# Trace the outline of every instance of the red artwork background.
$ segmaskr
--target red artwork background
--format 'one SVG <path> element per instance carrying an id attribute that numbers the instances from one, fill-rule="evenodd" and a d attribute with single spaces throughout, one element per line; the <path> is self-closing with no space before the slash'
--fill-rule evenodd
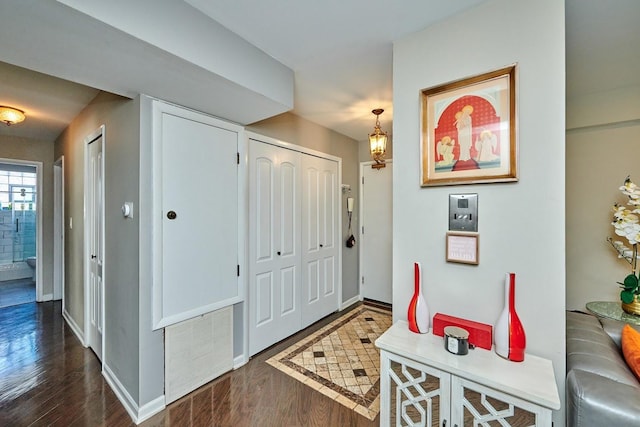
<path id="1" fill-rule="evenodd" d="M 435 143 L 433 145 L 433 154 L 437 160 L 442 160 L 440 155 L 437 152 L 437 142 L 442 140 L 446 136 L 456 140 L 453 152 L 455 161 L 459 159 L 460 148 L 458 138 L 458 130 L 455 125 L 456 119 L 455 114 L 460 111 L 464 106 L 469 105 L 473 106 L 473 111 L 470 116 L 472 120 L 472 144 L 470 152 L 472 158 L 477 158 L 478 153 L 475 147 L 475 142 L 482 131 L 487 130 L 491 131 L 497 138 L 498 143 L 494 151 L 497 156 L 500 156 L 500 118 L 491 104 L 485 99 L 481 97 L 473 95 L 465 95 L 452 102 L 443 112 L 438 121 L 437 126 L 434 130 Z"/>

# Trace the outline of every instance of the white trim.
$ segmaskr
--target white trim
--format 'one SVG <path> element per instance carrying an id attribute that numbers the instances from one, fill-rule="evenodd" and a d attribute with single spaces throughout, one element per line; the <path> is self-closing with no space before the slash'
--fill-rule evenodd
<path id="1" fill-rule="evenodd" d="M 23 165 L 35 167 L 36 171 L 36 252 L 36 301 L 41 302 L 45 301 L 43 293 L 43 251 L 43 236 L 42 225 L 43 221 L 42 217 L 43 203 L 43 181 L 42 177 L 43 163 L 39 161 L 13 159 L 7 158 L 0 158 L 0 163 Z"/>
<path id="2" fill-rule="evenodd" d="M 377 162 L 372 161 L 368 161 L 364 162 L 360 162 L 358 184 L 359 182 L 359 193 L 358 226 L 357 235 L 360 242 L 363 242 L 362 229 L 364 212 L 363 208 L 364 204 L 364 186 L 362 185 L 364 173 L 364 169 L 371 166 Z M 359 249 L 358 252 L 358 295 L 361 301 L 365 299 L 362 293 L 362 273 L 361 269 L 363 264 L 363 251 Z M 392 163 L 393 159 L 385 159 L 385 163 Z"/>
<path id="3" fill-rule="evenodd" d="M 252 139 L 261 142 L 299 152 L 322 158 L 338 162 L 341 167 L 342 159 L 342 158 L 305 147 L 290 143 L 280 140 L 255 133 L 250 131 L 245 132 L 247 139 Z M 339 178 L 341 178 L 341 168 L 339 170 L 340 174 Z M 339 181 L 339 185 L 341 185 L 341 179 Z"/>
<path id="4" fill-rule="evenodd" d="M 65 181 L 64 176 L 64 154 L 55 161 L 53 166 L 54 172 L 54 236 L 53 249 L 54 253 L 53 268 L 53 293 L 55 298 L 57 286 L 61 292 L 62 308 L 64 312 L 65 306 L 65 256 L 64 252 L 65 246 L 65 217 L 64 200 L 65 190 L 64 185 Z"/>
<path id="5" fill-rule="evenodd" d="M 359 302 L 363 300 L 362 299 L 361 295 L 357 295 L 348 300 L 343 302 L 341 306 L 340 311 L 341 311 L 349 307 L 350 306 Z"/>
<path id="6" fill-rule="evenodd" d="M 44 294 L 42 295 L 40 300 L 38 301 L 41 302 L 52 301 L 53 299 L 53 293 L 47 293 L 49 294 Z"/>
<path id="7" fill-rule="evenodd" d="M 106 381 L 109 385 L 114 393 L 134 422 L 134 423 L 139 424 L 159 412 L 165 409 L 165 399 L 164 395 L 160 396 L 144 405 L 140 408 L 138 405 L 106 363 L 103 368 L 103 375 Z"/>
<path id="8" fill-rule="evenodd" d="M 237 146 L 238 152 L 246 157 L 241 151 L 241 141 L 245 140 L 243 127 L 194 110 L 152 98 L 152 114 L 151 172 L 153 185 L 152 200 L 152 212 L 162 212 L 162 115 L 167 114 L 220 128 L 237 134 Z M 241 263 L 241 275 L 238 279 L 238 294 L 231 298 L 170 316 L 164 316 L 163 311 L 163 278 L 162 269 L 163 265 L 162 236 L 163 215 L 153 215 L 151 225 L 153 232 L 151 238 L 152 264 L 152 329 L 156 330 L 178 322 L 244 301 L 243 271 L 245 262 Z M 238 243 L 238 260 L 244 260 L 243 252 L 244 240 Z M 240 213 L 241 198 L 238 198 L 238 208 Z M 241 224 L 242 218 L 239 218 L 238 226 L 240 230 Z M 238 171 L 238 179 L 240 179 L 241 167 Z M 241 184 L 238 180 L 239 192 Z"/>
<path id="9" fill-rule="evenodd" d="M 133 420 L 138 424 L 146 420 L 165 409 L 165 396 L 161 395 L 155 399 L 139 407 L 137 420 Z"/>
<path id="10" fill-rule="evenodd" d="M 84 282 L 84 322 L 87 347 L 91 341 L 90 318 L 90 307 L 91 305 L 89 288 L 90 284 L 90 222 L 88 216 L 88 207 L 87 203 L 91 189 L 87 185 L 89 181 L 89 144 L 98 138 L 102 138 L 102 186 L 101 193 L 103 202 L 101 215 L 102 233 L 103 237 L 101 242 L 102 246 L 101 251 L 103 255 L 102 274 L 102 291 L 101 300 L 102 304 L 101 313 L 102 335 L 101 354 L 97 356 L 99 357 L 104 371 L 105 335 L 105 307 L 104 288 L 106 283 L 105 276 L 105 235 L 104 228 L 105 224 L 104 215 L 106 196 L 104 192 L 105 186 L 105 175 L 106 129 L 104 124 L 97 129 L 85 137 L 83 141 L 84 157 L 84 175 L 83 214 L 83 226 L 84 240 L 83 256 Z"/>
<path id="11" fill-rule="evenodd" d="M 248 363 L 248 359 L 245 355 L 245 353 L 241 354 L 242 355 L 236 356 L 233 360 L 233 370 L 235 370 L 243 366 Z"/>
<path id="12" fill-rule="evenodd" d="M 77 324 L 68 312 L 63 309 L 62 316 L 65 320 L 67 324 L 79 340 L 80 342 L 85 348 L 88 347 L 88 343 L 85 339 L 84 334 L 81 328 Z"/>

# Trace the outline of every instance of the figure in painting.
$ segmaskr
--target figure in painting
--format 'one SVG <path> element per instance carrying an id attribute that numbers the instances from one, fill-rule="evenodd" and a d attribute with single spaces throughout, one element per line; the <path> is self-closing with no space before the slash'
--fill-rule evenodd
<path id="1" fill-rule="evenodd" d="M 496 159 L 498 157 L 493 153 L 497 146 L 497 138 L 495 134 L 488 130 L 483 130 L 479 136 L 476 140 L 475 144 L 475 148 L 478 153 L 477 161 L 482 162 L 486 162 L 491 161 Z"/>
<path id="2" fill-rule="evenodd" d="M 444 136 L 441 141 L 438 141 L 436 148 L 438 153 L 443 160 L 439 162 L 440 165 L 445 166 L 450 165 L 454 163 L 454 154 L 453 152 L 455 144 L 455 140 L 448 136 Z"/>
<path id="3" fill-rule="evenodd" d="M 472 146 L 472 122 L 471 115 L 473 111 L 473 107 L 470 105 L 465 105 L 462 109 L 455 114 L 455 120 L 454 124 L 458 130 L 458 142 L 460 146 L 460 151 L 459 160 L 464 161 L 470 160 L 471 158 L 470 150 Z"/>

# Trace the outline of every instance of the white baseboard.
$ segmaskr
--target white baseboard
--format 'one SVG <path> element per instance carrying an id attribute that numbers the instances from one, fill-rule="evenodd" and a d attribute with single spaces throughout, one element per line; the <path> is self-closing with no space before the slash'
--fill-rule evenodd
<path id="1" fill-rule="evenodd" d="M 238 356 L 233 359 L 233 369 L 235 370 L 243 366 L 248 362 L 248 358 L 246 358 L 244 354 Z"/>
<path id="2" fill-rule="evenodd" d="M 73 319 L 68 313 L 67 311 L 63 311 L 62 314 L 63 318 L 64 318 L 68 325 L 77 337 L 81 343 L 84 347 L 87 347 L 88 345 L 85 341 L 83 332 L 76 323 Z"/>
<path id="3" fill-rule="evenodd" d="M 146 420 L 165 409 L 165 397 L 166 396 L 162 395 L 140 407 L 138 411 L 138 419 L 134 421 L 138 424 Z"/>
<path id="4" fill-rule="evenodd" d="M 40 302 L 44 302 L 53 300 L 53 294 L 51 293 L 49 294 L 45 294 L 43 295 L 41 300 L 37 301 Z"/>
<path id="5" fill-rule="evenodd" d="M 163 395 L 140 407 L 137 404 L 122 384 L 108 366 L 105 364 L 103 367 L 103 375 L 116 396 L 132 419 L 134 423 L 139 424 L 159 412 L 165 408 L 165 399 Z"/>
<path id="6" fill-rule="evenodd" d="M 343 310 L 350 306 L 359 302 L 362 300 L 360 296 L 361 295 L 357 295 L 348 300 L 343 302 L 341 306 L 340 310 Z"/>

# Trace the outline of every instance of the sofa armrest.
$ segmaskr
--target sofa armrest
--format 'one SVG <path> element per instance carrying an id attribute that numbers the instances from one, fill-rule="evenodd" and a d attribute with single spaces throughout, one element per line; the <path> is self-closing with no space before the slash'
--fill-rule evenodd
<path id="1" fill-rule="evenodd" d="M 566 427 L 609 426 L 636 425 L 640 411 L 640 388 L 617 382 L 590 372 L 574 369 L 568 373 L 566 380 Z"/>

